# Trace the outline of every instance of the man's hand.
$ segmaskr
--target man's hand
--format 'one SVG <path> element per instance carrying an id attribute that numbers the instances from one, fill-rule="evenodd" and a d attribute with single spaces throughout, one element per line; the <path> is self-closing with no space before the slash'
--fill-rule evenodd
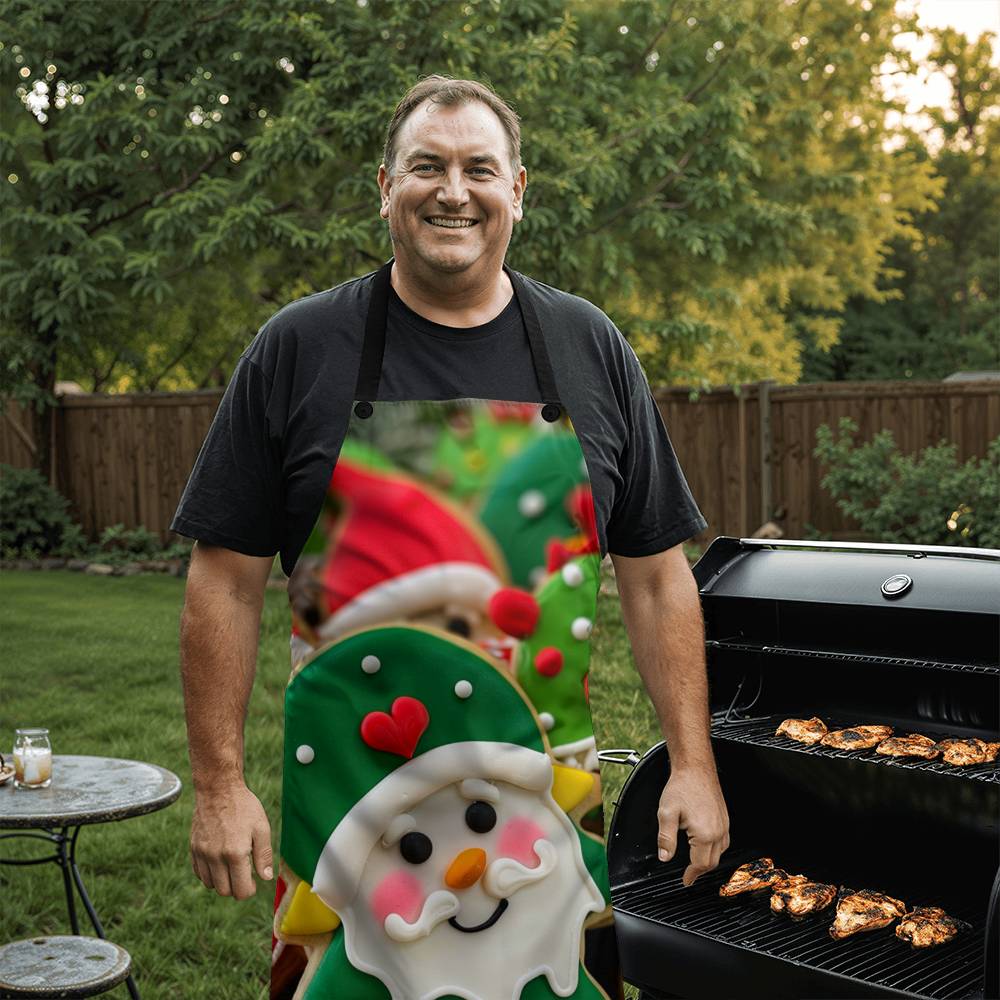
<path id="1" fill-rule="evenodd" d="M 702 769 L 674 770 L 663 790 L 657 814 L 659 830 L 657 840 L 660 861 L 668 861 L 675 855 L 679 830 L 687 832 L 690 850 L 690 862 L 682 877 L 683 884 L 690 887 L 699 876 L 716 868 L 721 854 L 730 846 L 728 813 L 714 766 Z"/>
<path id="2" fill-rule="evenodd" d="M 245 899 L 257 893 L 252 871 L 265 881 L 273 877 L 273 861 L 268 818 L 258 798 L 243 784 L 235 784 L 218 790 L 197 792 L 191 832 L 190 847 L 193 871 L 206 887 L 217 891 L 219 895 Z"/>

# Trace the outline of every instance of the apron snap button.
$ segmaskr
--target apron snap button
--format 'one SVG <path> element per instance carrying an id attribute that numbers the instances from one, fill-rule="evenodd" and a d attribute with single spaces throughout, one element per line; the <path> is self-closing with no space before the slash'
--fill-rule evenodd
<path id="1" fill-rule="evenodd" d="M 561 415 L 561 409 L 559 405 L 550 403 L 544 405 L 541 411 L 541 415 L 546 422 L 552 423 L 559 419 Z"/>
<path id="2" fill-rule="evenodd" d="M 358 401 L 354 408 L 355 415 L 361 419 L 367 419 L 371 417 L 373 413 L 373 407 L 371 403 L 367 401 Z"/>

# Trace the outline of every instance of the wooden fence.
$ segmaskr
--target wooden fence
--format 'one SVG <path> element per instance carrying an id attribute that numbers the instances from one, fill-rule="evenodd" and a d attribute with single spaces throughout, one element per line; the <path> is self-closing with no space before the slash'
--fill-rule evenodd
<path id="1" fill-rule="evenodd" d="M 660 389 L 654 394 L 692 490 L 709 523 L 704 539 L 720 534 L 747 535 L 768 519 L 776 519 L 787 537 L 799 537 L 809 525 L 838 538 L 859 537 L 820 485 L 823 470 L 812 456 L 816 428 L 823 422 L 835 427 L 841 416 L 852 416 L 860 426 L 859 440 L 867 440 L 880 429 L 889 428 L 904 451 L 911 452 L 944 439 L 956 443 L 960 460 L 984 456 L 988 442 L 1000 434 L 1000 384 L 994 381 L 973 382 L 880 382 L 824 383 L 785 387 L 763 382 L 691 396 L 690 389 Z M 73 514 L 92 537 L 110 524 L 142 525 L 166 538 L 168 526 L 195 458 L 221 398 L 221 389 L 192 392 L 113 396 L 91 395 L 64 396 L 54 414 L 56 487 L 72 502 Z M 0 424 L 0 461 L 24 468 L 34 464 L 26 419 L 9 403 Z"/>

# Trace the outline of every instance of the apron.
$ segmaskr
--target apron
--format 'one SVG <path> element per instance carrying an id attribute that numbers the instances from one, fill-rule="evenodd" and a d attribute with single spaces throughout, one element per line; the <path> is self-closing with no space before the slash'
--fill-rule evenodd
<path id="1" fill-rule="evenodd" d="M 600 558 L 587 470 L 579 443 L 560 404 L 541 326 L 517 276 L 506 268 L 522 311 L 544 404 L 501 401 L 376 402 L 384 352 L 392 259 L 375 275 L 352 416 L 317 525 L 290 579 L 292 669 L 285 696 L 281 834 L 272 941 L 271 1000 L 548 1000 L 617 1000 L 621 993 L 604 843 L 599 778 L 588 690 L 590 640 L 599 585 Z"/>

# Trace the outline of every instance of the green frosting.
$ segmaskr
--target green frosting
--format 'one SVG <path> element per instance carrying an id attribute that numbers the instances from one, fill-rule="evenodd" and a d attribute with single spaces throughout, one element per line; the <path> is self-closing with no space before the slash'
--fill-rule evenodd
<path id="1" fill-rule="evenodd" d="M 535 631 L 519 643 L 516 654 L 516 678 L 539 713 L 550 713 L 555 723 L 548 733 L 550 745 L 557 747 L 593 736 L 592 720 L 583 684 L 590 660 L 590 643 L 588 639 L 577 639 L 572 635 L 571 626 L 577 618 L 586 618 L 593 624 L 599 585 L 599 557 L 593 553 L 570 560 L 565 566 L 579 567 L 584 579 L 575 587 L 567 583 L 562 569 L 550 575 L 536 592 L 540 615 Z M 563 653 L 563 666 L 557 675 L 549 677 L 539 673 L 535 666 L 535 655 L 545 647 L 555 647 Z"/>
<path id="2" fill-rule="evenodd" d="M 545 565 L 545 546 L 552 539 L 564 539 L 580 532 L 565 507 L 565 499 L 575 486 L 589 482 L 581 447 L 573 432 L 555 431 L 539 438 L 508 463 L 497 478 L 481 512 L 480 518 L 504 551 L 514 584 L 524 587 L 533 586 L 532 571 Z M 539 495 L 525 500 L 527 493 Z"/>
<path id="3" fill-rule="evenodd" d="M 395 699 L 404 695 L 420 700 L 429 712 L 429 724 L 416 745 L 414 757 L 440 746 L 470 740 L 518 744 L 543 753 L 544 745 L 537 721 L 525 699 L 493 659 L 470 644 L 441 631 L 404 626 L 368 628 L 326 646 L 294 676 L 286 689 L 282 803 L 281 856 L 298 876 L 311 884 L 321 850 L 339 821 L 373 787 L 407 761 L 399 754 L 370 747 L 359 734 L 362 721 L 369 712 L 389 712 Z M 368 656 L 377 657 L 381 665 L 376 673 L 365 673 L 361 661 Z M 461 699 L 454 690 L 460 680 L 472 683 L 472 695 Z M 299 747 L 309 747 L 314 759 L 302 764 L 296 756 Z"/>

